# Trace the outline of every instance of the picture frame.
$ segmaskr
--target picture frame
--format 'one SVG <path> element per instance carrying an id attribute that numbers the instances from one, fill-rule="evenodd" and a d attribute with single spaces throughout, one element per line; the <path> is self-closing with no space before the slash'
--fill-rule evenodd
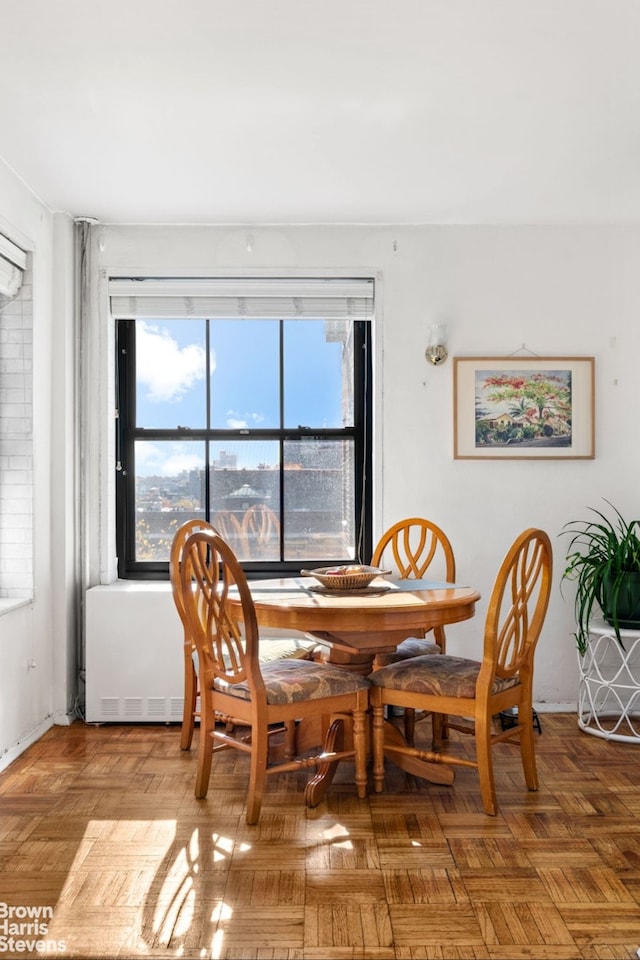
<path id="1" fill-rule="evenodd" d="M 593 357 L 458 357 L 454 358 L 454 459 L 593 459 L 595 455 L 595 362 Z"/>

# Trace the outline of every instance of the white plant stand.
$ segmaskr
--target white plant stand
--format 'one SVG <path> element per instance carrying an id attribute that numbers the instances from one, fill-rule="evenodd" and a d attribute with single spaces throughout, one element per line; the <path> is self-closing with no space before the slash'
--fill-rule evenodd
<path id="1" fill-rule="evenodd" d="M 578 702 L 578 724 L 583 731 L 603 739 L 626 742 L 640 742 L 640 630 L 620 630 L 624 650 L 617 639 L 613 627 L 605 621 L 600 619 L 591 621 L 589 625 L 589 639 L 585 656 L 579 656 L 580 678 Z"/>

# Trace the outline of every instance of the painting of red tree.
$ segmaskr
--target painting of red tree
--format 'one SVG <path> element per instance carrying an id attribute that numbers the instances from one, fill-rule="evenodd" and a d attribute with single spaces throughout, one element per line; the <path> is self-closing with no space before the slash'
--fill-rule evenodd
<path id="1" fill-rule="evenodd" d="M 522 447 L 569 447 L 572 441 L 572 373 L 570 369 L 521 371 L 523 370 L 475 370 L 475 448 Z"/>

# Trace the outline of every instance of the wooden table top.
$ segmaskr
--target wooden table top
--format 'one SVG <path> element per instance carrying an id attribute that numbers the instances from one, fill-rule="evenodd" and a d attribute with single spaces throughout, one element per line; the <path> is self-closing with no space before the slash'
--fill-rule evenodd
<path id="1" fill-rule="evenodd" d="M 292 629 L 312 634 L 344 649 L 359 653 L 376 653 L 394 649 L 399 641 L 410 635 L 420 635 L 430 628 L 469 619 L 474 615 L 476 602 L 481 598 L 479 592 L 472 587 L 438 583 L 426 580 L 391 580 L 376 578 L 368 591 L 328 591 L 320 589 L 313 579 L 300 577 L 250 581 L 250 585 L 259 626 Z"/>

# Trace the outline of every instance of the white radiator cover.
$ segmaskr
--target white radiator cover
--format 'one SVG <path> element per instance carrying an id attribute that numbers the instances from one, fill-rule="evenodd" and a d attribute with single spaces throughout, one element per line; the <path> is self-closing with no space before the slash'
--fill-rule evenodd
<path id="1" fill-rule="evenodd" d="M 86 592 L 85 612 L 86 720 L 90 722 L 180 722 L 182 718 L 184 683 L 182 626 L 175 608 L 169 582 L 119 581 L 115 584 L 93 587 Z"/>
<path id="2" fill-rule="evenodd" d="M 175 607 L 169 582 L 131 581 L 118 581 L 113 584 L 93 587 L 86 592 L 85 605 L 85 717 L 88 722 L 140 723 L 159 722 L 181 723 L 183 713 L 184 687 L 183 629 Z M 261 637 L 305 637 L 300 631 L 271 629 L 261 631 Z"/>

